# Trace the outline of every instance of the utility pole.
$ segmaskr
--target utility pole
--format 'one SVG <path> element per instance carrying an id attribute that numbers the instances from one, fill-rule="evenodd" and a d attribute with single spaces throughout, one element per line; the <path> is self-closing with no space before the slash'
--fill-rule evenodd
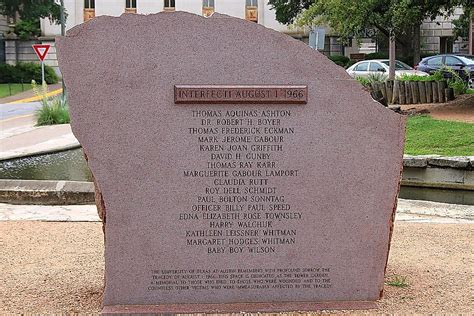
<path id="1" fill-rule="evenodd" d="M 390 30 L 389 43 L 389 75 L 388 79 L 390 80 L 394 80 L 395 78 L 395 57 L 396 53 L 395 38 L 395 33 L 393 29 Z"/>
<path id="2" fill-rule="evenodd" d="M 471 14 L 469 28 L 469 54 L 473 55 L 474 53 L 474 15 Z"/>
<path id="3" fill-rule="evenodd" d="M 65 23 L 64 6 L 64 0 L 60 0 L 60 14 L 61 32 L 61 36 L 65 36 Z"/>
<path id="4" fill-rule="evenodd" d="M 65 36 L 65 23 L 64 4 L 64 0 L 60 0 L 60 16 L 61 32 L 61 36 Z M 66 93 L 66 88 L 65 86 L 63 77 L 61 75 L 62 87 L 62 96 L 64 100 Z"/>

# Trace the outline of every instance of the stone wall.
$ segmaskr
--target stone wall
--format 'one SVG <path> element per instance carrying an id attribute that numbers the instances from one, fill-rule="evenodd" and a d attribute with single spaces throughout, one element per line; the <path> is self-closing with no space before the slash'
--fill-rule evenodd
<path id="1" fill-rule="evenodd" d="M 6 34 L 9 29 L 7 21 L 7 18 L 4 16 L 0 15 L 0 34 L 3 34 L 5 38 L 5 36 Z"/>
<path id="2" fill-rule="evenodd" d="M 418 156 L 411 156 L 405 155 L 403 162 L 404 166 L 403 170 L 402 185 L 437 188 L 452 189 L 458 189 L 474 191 L 474 156 L 468 157 L 443 157 L 434 155 Z"/>
<path id="3" fill-rule="evenodd" d="M 0 15 L 0 63 L 4 63 L 5 61 L 5 38 L 7 33 L 9 29 L 7 18 L 4 16 Z"/>
<path id="4" fill-rule="evenodd" d="M 56 50 L 54 38 L 41 38 L 38 40 L 30 40 L 26 41 L 15 39 L 9 39 L 5 41 L 6 53 L 6 63 L 14 65 L 20 62 L 27 62 L 40 63 L 39 59 L 36 55 L 32 47 L 33 44 L 50 44 L 51 46 L 47 55 L 45 59 L 45 65 L 51 66 L 55 70 L 58 75 L 60 75 L 56 54 Z"/>
<path id="5" fill-rule="evenodd" d="M 454 14 L 447 18 L 439 16 L 434 20 L 432 21 L 428 19 L 424 21 L 421 27 L 421 47 L 422 53 L 429 53 L 433 54 L 444 53 L 448 53 L 451 51 L 443 51 L 442 47 L 443 41 L 448 41 L 447 45 L 452 49 L 452 53 L 468 53 L 468 42 L 453 38 L 453 26 L 452 21 L 458 19 L 462 13 L 462 9 L 459 8 L 455 10 Z"/>

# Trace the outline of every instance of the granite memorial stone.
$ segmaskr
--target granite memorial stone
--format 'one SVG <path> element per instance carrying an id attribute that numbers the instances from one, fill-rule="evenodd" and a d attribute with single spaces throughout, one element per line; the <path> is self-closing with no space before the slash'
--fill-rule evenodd
<path id="1" fill-rule="evenodd" d="M 405 119 L 372 100 L 369 94 L 341 68 L 302 42 L 254 23 L 218 14 L 208 18 L 182 12 L 142 15 L 127 14 L 120 17 L 101 16 L 74 28 L 57 41 L 60 67 L 68 90 L 73 132 L 81 143 L 103 199 L 97 199 L 101 209 L 105 209 L 105 276 L 104 313 L 215 312 L 314 310 L 324 308 L 370 308 L 381 297 L 402 167 Z"/>

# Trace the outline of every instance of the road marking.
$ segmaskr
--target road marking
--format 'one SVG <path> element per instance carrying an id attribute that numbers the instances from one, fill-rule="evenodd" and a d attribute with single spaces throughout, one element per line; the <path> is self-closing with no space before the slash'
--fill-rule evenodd
<path id="1" fill-rule="evenodd" d="M 34 114 L 26 114 L 28 115 L 23 115 L 11 117 L 3 120 L 0 120 L 0 123 L 2 123 L 13 120 L 17 119 L 24 118 L 36 115 Z"/>
<path id="2" fill-rule="evenodd" d="M 12 104 L 25 103 L 37 101 L 41 100 L 44 97 L 42 96 L 35 96 L 33 97 L 27 98 L 11 102 L 7 103 L 8 104 Z M 61 93 L 63 89 L 61 88 L 47 93 L 46 96 L 47 97 L 55 96 Z"/>

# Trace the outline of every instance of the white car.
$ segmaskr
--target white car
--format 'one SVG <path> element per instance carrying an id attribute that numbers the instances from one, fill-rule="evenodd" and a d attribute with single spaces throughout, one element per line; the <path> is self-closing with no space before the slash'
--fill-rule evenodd
<path id="1" fill-rule="evenodd" d="M 388 77 L 389 67 L 389 59 L 379 59 L 377 60 L 366 60 L 358 62 L 351 66 L 346 71 L 350 76 L 354 78 L 359 77 L 367 77 L 371 74 L 381 74 Z M 428 73 L 416 70 L 415 69 L 400 61 L 396 60 L 395 65 L 395 76 L 398 77 L 405 74 L 409 75 L 428 76 Z"/>

